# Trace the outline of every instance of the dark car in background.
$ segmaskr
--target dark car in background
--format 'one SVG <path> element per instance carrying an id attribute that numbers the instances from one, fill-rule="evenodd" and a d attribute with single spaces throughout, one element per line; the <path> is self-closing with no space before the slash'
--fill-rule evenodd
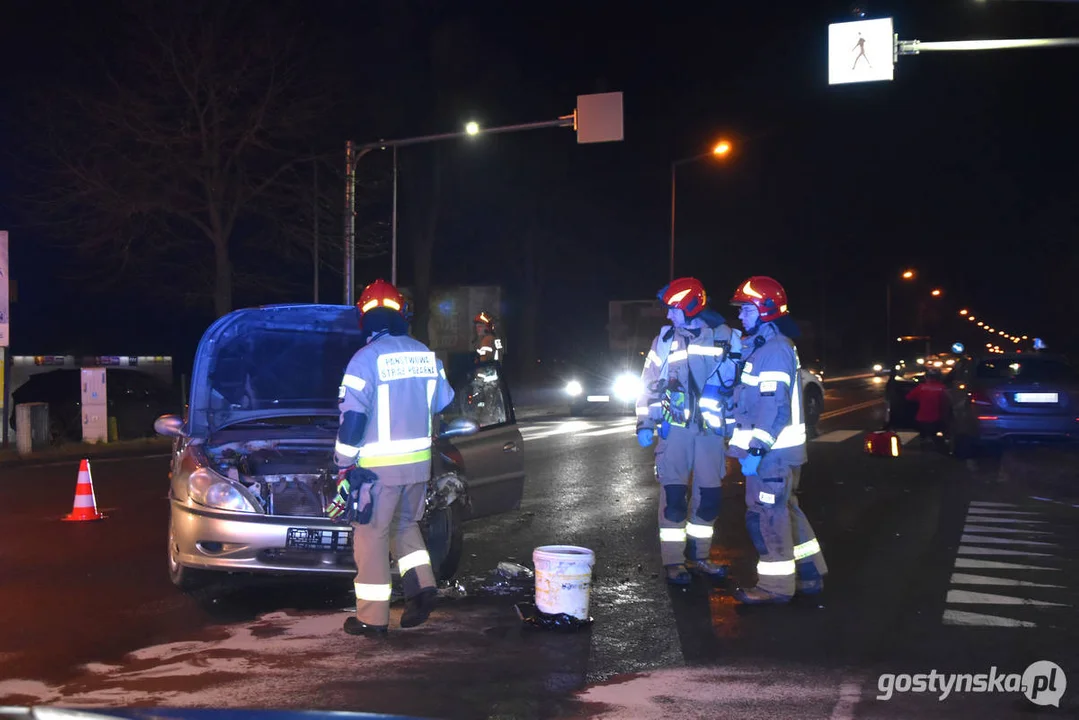
<path id="1" fill-rule="evenodd" d="M 116 418 L 119 439 L 131 439 L 155 436 L 154 423 L 160 415 L 178 413 L 182 411 L 179 391 L 153 376 L 133 370 L 106 369 L 106 387 L 108 416 Z M 12 394 L 13 404 L 34 403 L 47 403 L 49 407 L 49 423 L 53 442 L 64 441 L 79 442 L 82 438 L 81 376 L 80 369 L 58 369 L 33 375 Z M 16 413 L 11 412 L 10 427 L 16 429 Z"/>
<path id="2" fill-rule="evenodd" d="M 1065 356 L 1035 353 L 1005 353 L 961 360 L 947 379 L 950 408 L 948 432 L 950 446 L 956 457 L 968 457 L 984 446 L 1012 440 L 1056 441 L 1073 441 L 1079 438 L 1079 370 Z"/>

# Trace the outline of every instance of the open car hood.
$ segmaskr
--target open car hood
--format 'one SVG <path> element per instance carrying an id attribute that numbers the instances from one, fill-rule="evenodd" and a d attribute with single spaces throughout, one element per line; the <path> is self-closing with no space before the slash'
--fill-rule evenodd
<path id="1" fill-rule="evenodd" d="M 305 304 L 301 305 L 275 305 L 237 310 L 217 320 L 203 335 L 194 359 L 186 430 L 190 436 L 203 438 L 224 427 L 243 421 L 282 416 L 336 415 L 341 378 L 351 357 L 362 346 L 357 311 L 354 306 Z"/>

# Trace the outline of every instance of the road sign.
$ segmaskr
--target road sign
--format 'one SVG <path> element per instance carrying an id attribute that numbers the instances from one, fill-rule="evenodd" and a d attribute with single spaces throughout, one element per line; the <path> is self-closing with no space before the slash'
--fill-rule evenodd
<path id="1" fill-rule="evenodd" d="M 579 144 L 602 142 L 623 141 L 623 94 L 618 92 L 579 95 L 577 99 L 577 138 Z"/>
<path id="2" fill-rule="evenodd" d="M 828 58 L 829 85 L 879 81 L 892 81 L 894 76 L 895 50 L 895 37 L 892 18 L 885 18 L 829 24 Z"/>

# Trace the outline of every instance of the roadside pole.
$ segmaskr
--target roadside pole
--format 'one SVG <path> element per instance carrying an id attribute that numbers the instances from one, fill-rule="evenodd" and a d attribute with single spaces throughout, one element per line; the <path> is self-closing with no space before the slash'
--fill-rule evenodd
<path id="1" fill-rule="evenodd" d="M 359 145 L 350 140 L 346 144 L 346 172 L 344 238 L 344 304 L 351 305 L 355 300 L 355 230 L 356 164 L 362 156 L 373 150 L 393 149 L 393 206 L 391 224 L 391 283 L 397 285 L 398 250 L 397 246 L 398 148 L 408 146 L 461 138 L 557 127 L 572 127 L 576 133 L 578 144 L 618 141 L 623 141 L 623 108 L 621 92 L 577 96 L 577 105 L 572 114 L 560 117 L 555 120 L 482 128 L 475 122 L 468 123 L 465 130 L 461 131 L 375 142 Z"/>
<path id="2" fill-rule="evenodd" d="M 9 232 L 0 230 L 0 405 L 2 405 L 2 446 L 6 448 L 9 444 L 9 423 L 12 411 L 8 398 L 11 372 L 10 339 L 10 276 L 9 253 Z"/>

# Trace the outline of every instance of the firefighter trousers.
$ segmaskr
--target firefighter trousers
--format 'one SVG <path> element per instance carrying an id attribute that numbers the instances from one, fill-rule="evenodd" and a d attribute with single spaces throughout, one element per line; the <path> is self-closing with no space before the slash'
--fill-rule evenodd
<path id="1" fill-rule="evenodd" d="M 751 539 L 759 555 L 757 587 L 779 595 L 793 596 L 798 582 L 811 582 L 821 579 L 827 572 L 826 563 L 811 525 L 799 505 L 796 494 L 800 477 L 801 467 L 787 467 L 771 472 L 768 478 L 750 476 L 746 478 L 746 525 Z"/>
<path id="2" fill-rule="evenodd" d="M 726 471 L 725 438 L 713 433 L 692 428 L 671 427 L 667 438 L 658 440 L 655 455 L 656 476 L 661 487 L 658 518 L 661 556 L 663 565 L 682 564 L 687 557 L 694 560 L 707 560 L 711 550 L 714 527 L 719 515 L 721 498 L 721 481 Z"/>
<path id="3" fill-rule="evenodd" d="M 391 554 L 397 563 L 406 597 L 413 597 L 423 589 L 436 587 L 430 559 L 418 522 L 423 516 L 425 502 L 426 482 L 397 486 L 386 486 L 376 481 L 372 489 L 373 510 L 368 524 L 354 523 L 353 549 L 357 571 L 355 579 L 356 617 L 367 625 L 388 626 L 392 585 L 389 559 Z"/>

